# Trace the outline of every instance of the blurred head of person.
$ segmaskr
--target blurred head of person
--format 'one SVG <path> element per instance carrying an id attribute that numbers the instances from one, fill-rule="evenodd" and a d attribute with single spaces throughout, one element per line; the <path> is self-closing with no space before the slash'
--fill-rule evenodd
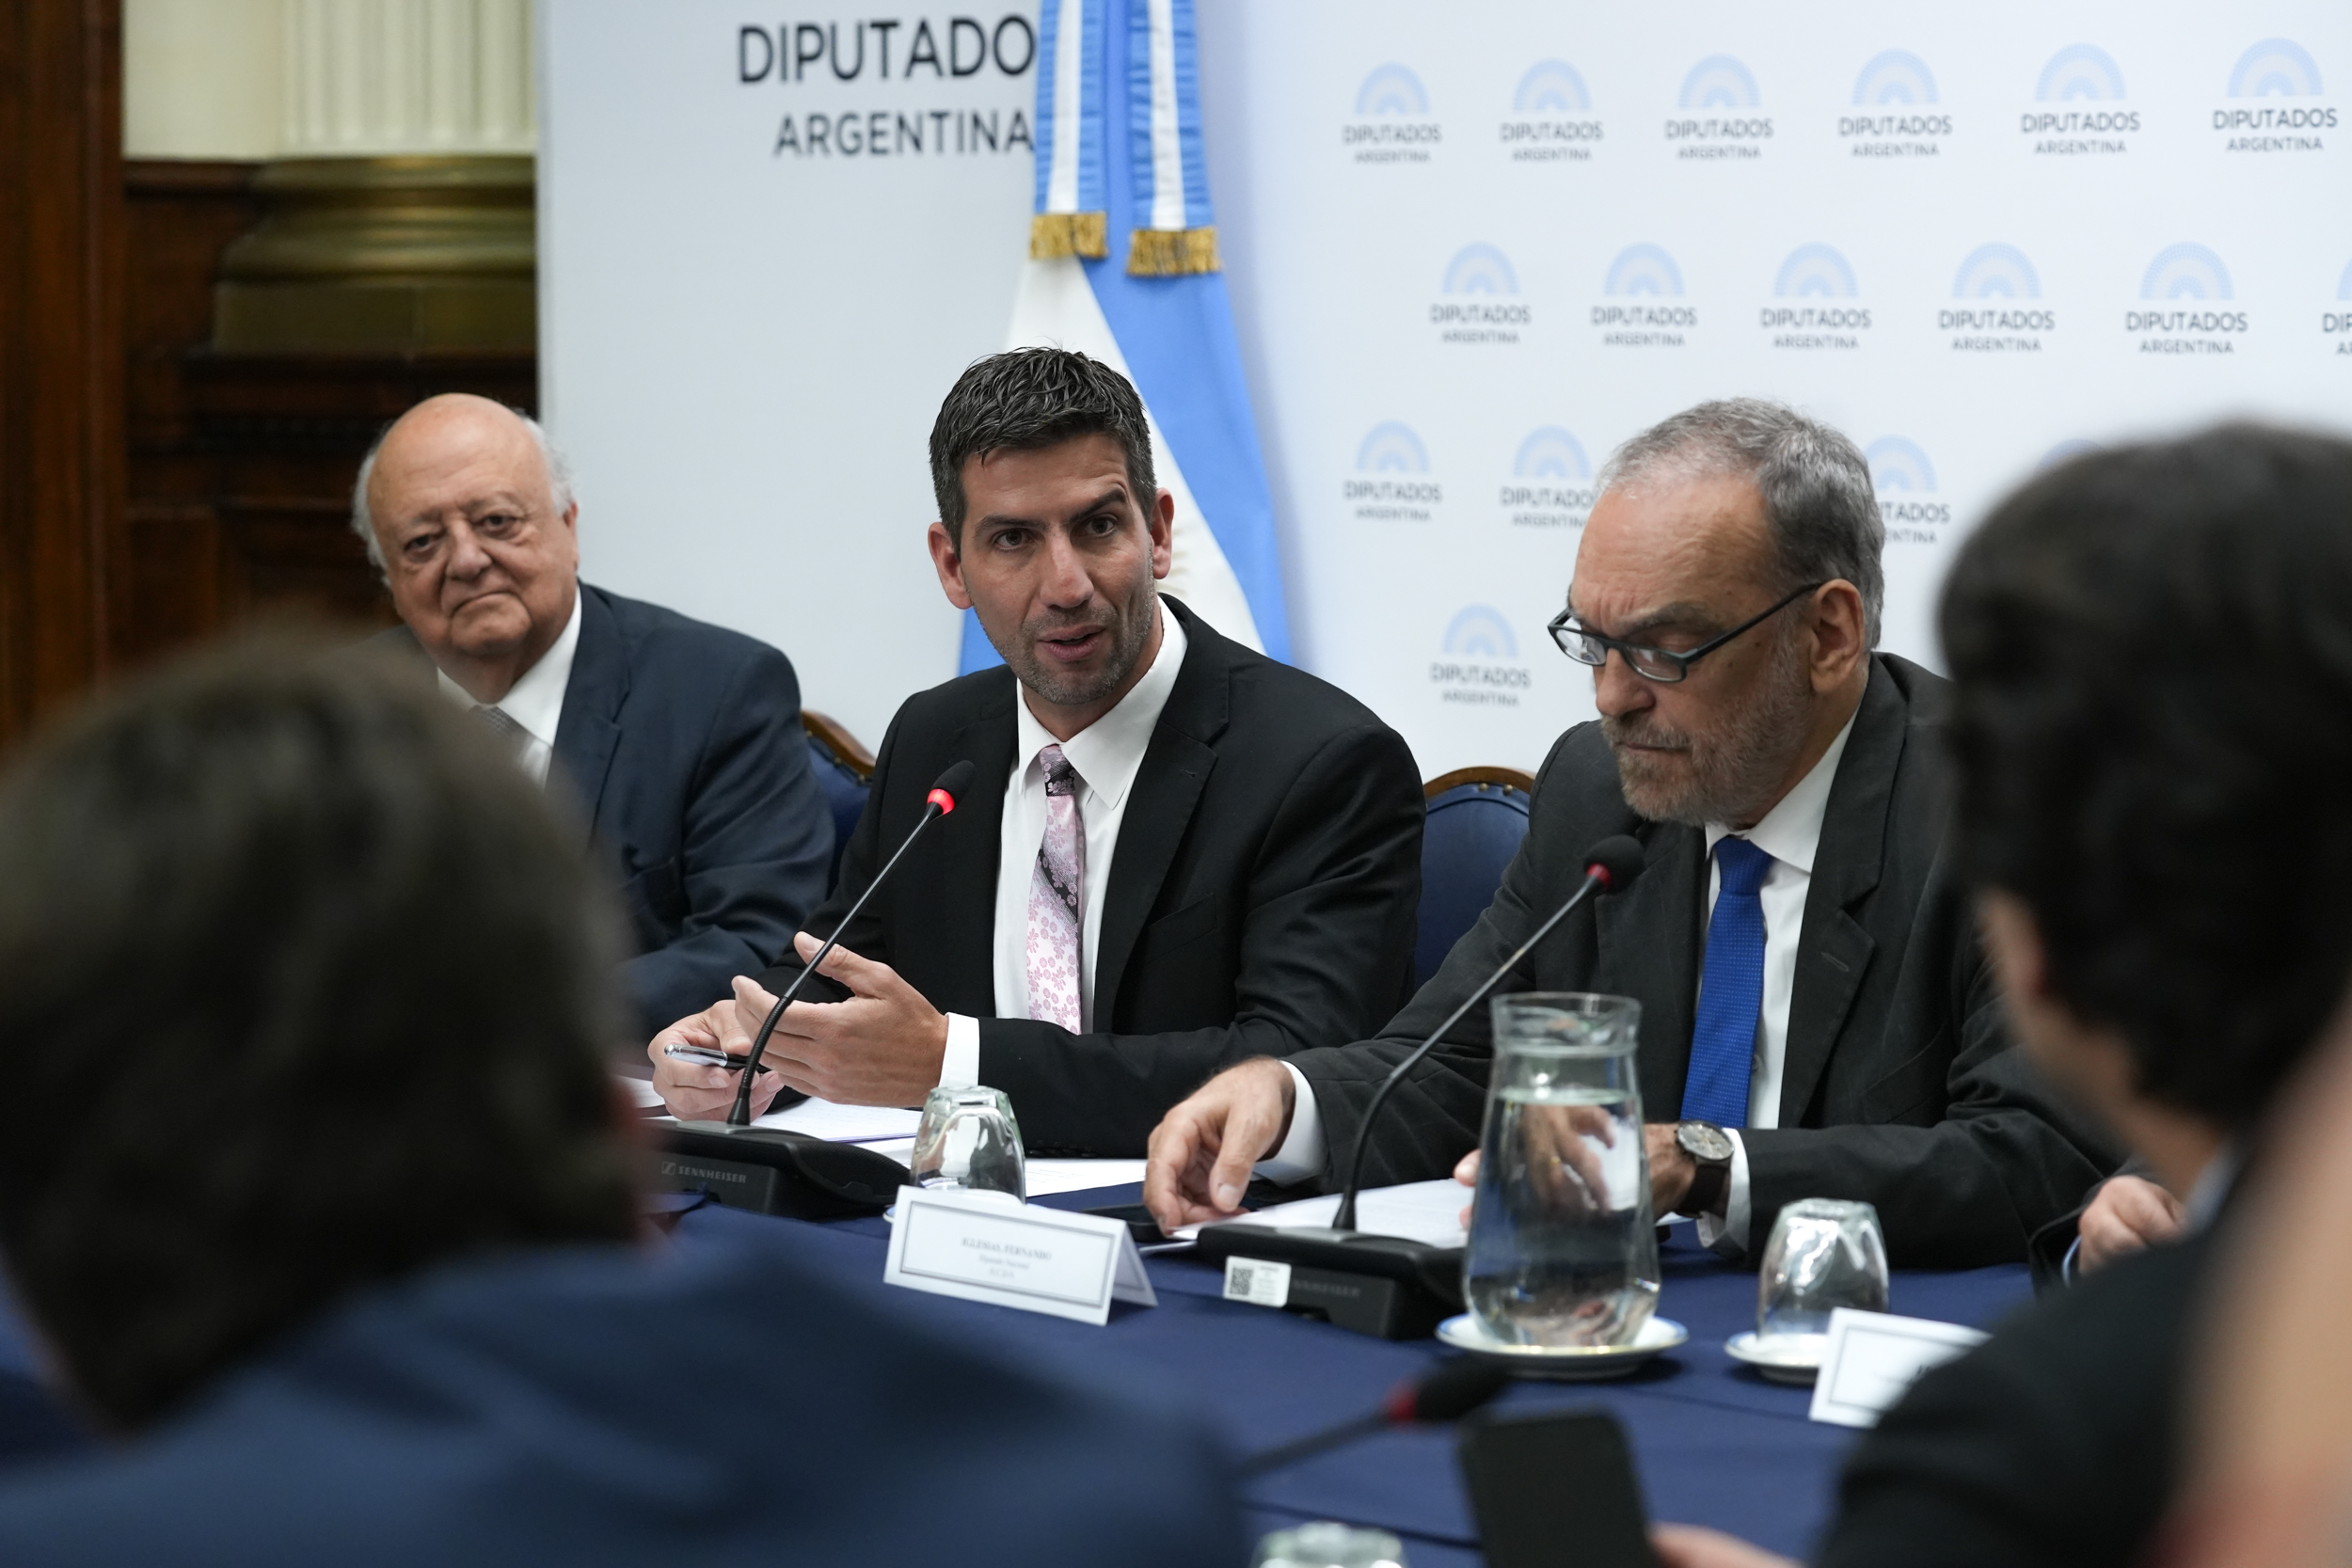
<path id="1" fill-rule="evenodd" d="M 930 546 L 943 587 L 953 605 L 974 610 L 983 631 L 1029 695 L 1031 709 L 1048 728 L 1065 738 L 1114 705 L 1150 667 L 1160 639 L 1155 585 L 1172 566 L 1173 497 L 1155 483 L 1148 423 L 1140 399 L 1125 376 L 1081 353 L 1032 347 L 983 358 L 961 376 L 941 406 L 930 441 L 930 466 L 940 519 L 930 530 Z"/>
<path id="2" fill-rule="evenodd" d="M 401 673 L 290 644 L 254 644 L 199 657 L 96 703 L 40 738 L 0 779 L 0 1257 L 72 1394 L 105 1427 L 132 1431 L 169 1414 L 211 1382 L 355 1292 L 474 1254 L 548 1244 L 628 1242 L 636 1233 L 632 1159 L 597 1048 L 614 1030 L 606 896 L 544 800 L 479 724 Z"/>
<path id="3" fill-rule="evenodd" d="M 421 403 L 389 426 L 362 462 L 354 492 L 353 525 L 385 580 L 399 615 L 438 666 L 481 703 L 497 703 L 559 640 L 574 610 L 579 564 L 576 502 L 566 467 L 537 422 L 493 401 L 468 394 L 442 394 Z"/>
<path id="4" fill-rule="evenodd" d="M 1579 548 L 1567 606 L 1575 629 L 1556 632 L 1565 652 L 1594 664 L 1596 702 L 1628 803 L 1645 818 L 1751 827 L 1816 763 L 1853 712 L 1867 685 L 1883 594 L 1883 527 L 1867 462 L 1843 434 L 1779 404 L 1750 398 L 1708 402 L 1677 414 L 1627 441 L 1608 461 Z M 1670 657 L 1716 644 L 1684 666 Z"/>
<path id="5" fill-rule="evenodd" d="M 2253 1133 L 2343 995 L 2352 965 L 2352 443 L 2244 425 L 2083 456 L 2027 483 L 1987 520 L 1958 556 L 1944 594 L 1941 632 L 1957 691 L 1951 736 L 1959 768 L 1958 837 L 1966 873 L 1983 892 L 1987 935 L 2020 1039 L 2042 1066 L 2159 1164 L 2187 1174 L 2224 1141 Z"/>

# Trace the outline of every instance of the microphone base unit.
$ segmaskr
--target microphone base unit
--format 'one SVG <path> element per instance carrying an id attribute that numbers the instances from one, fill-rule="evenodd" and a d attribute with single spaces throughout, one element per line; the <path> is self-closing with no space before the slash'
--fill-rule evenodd
<path id="1" fill-rule="evenodd" d="M 1460 1288 L 1463 1249 L 1438 1247 L 1399 1237 L 1329 1228 L 1284 1228 L 1236 1222 L 1201 1227 L 1195 1244 L 1200 1258 L 1221 1266 L 1228 1258 L 1281 1263 L 1290 1267 L 1288 1296 L 1282 1309 L 1367 1336 L 1396 1340 L 1429 1338 L 1443 1320 L 1464 1309 Z"/>
<path id="2" fill-rule="evenodd" d="M 647 1183 L 656 1191 L 707 1191 L 716 1202 L 752 1212 L 815 1221 L 872 1215 L 882 1212 L 911 1180 L 906 1167 L 873 1150 L 853 1144 L 837 1144 L 786 1130 L 736 1127 L 723 1122 L 685 1121 L 659 1129 Z"/>

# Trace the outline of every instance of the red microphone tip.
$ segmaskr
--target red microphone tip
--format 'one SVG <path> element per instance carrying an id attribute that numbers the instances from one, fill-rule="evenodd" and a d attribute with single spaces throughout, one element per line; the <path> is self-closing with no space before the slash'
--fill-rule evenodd
<path id="1" fill-rule="evenodd" d="M 951 814 L 956 807 L 955 799 L 946 789 L 934 787 L 927 796 L 927 801 L 939 807 L 942 816 Z"/>
<path id="2" fill-rule="evenodd" d="M 1586 866 L 1587 876 L 1598 882 L 1605 891 L 1614 891 L 1615 879 L 1607 867 L 1597 861 Z"/>

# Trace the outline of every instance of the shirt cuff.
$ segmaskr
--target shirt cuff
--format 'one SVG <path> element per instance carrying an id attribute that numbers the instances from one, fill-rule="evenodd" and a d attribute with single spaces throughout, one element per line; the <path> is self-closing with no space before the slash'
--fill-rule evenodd
<path id="1" fill-rule="evenodd" d="M 1708 1214 L 1695 1217 L 1701 1244 L 1728 1259 L 1743 1259 L 1748 1247 L 1752 1217 L 1749 1164 L 1740 1132 L 1733 1129 L 1723 1129 L 1733 1147 L 1724 1214 L 1720 1221 Z"/>
<path id="2" fill-rule="evenodd" d="M 1256 1174 L 1279 1184 L 1293 1184 L 1320 1173 L 1326 1164 L 1327 1150 L 1317 1102 L 1305 1074 L 1286 1060 L 1281 1064 L 1293 1079 L 1294 1105 L 1289 1129 L 1280 1146 L 1254 1167 Z"/>
<path id="3" fill-rule="evenodd" d="M 967 1088 L 979 1085 L 979 1062 L 980 1041 L 977 1019 L 948 1012 L 946 1039 L 938 1086 L 945 1088 Z"/>

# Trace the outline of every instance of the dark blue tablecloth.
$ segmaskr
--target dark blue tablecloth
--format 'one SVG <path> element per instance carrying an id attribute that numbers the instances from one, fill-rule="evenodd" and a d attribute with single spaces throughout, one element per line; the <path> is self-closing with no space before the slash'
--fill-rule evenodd
<path id="1" fill-rule="evenodd" d="M 1691 1341 L 1629 1379 L 1602 1385 L 1516 1385 L 1500 1402 L 1508 1410 L 1598 1403 L 1618 1415 L 1629 1433 L 1652 1517 L 1713 1525 L 1791 1555 L 1805 1552 L 1827 1515 L 1836 1467 L 1856 1433 L 1806 1420 L 1809 1390 L 1768 1384 L 1728 1358 L 1722 1341 L 1755 1323 L 1755 1276 L 1698 1250 L 1684 1226 L 1663 1250 L 1665 1282 L 1659 1310 L 1690 1329 Z M 1175 1254 L 1146 1260 L 1161 1304 L 1155 1308 L 1120 1307 L 1105 1328 L 910 1291 L 891 1291 L 892 1304 L 953 1334 L 1088 1378 L 1126 1385 L 1146 1379 L 1201 1408 L 1239 1453 L 1270 1446 L 1359 1415 L 1443 1354 L 1436 1342 L 1385 1343 L 1277 1311 L 1223 1302 L 1219 1273 Z M 1245 1497 L 1254 1530 L 1321 1517 L 1380 1526 L 1405 1536 L 1413 1568 L 1467 1568 L 1479 1559 L 1448 1431 L 1390 1433 L 1251 1482 Z M 888 1231 L 880 1219 L 811 1226 L 704 1205 L 676 1217 L 674 1237 L 685 1248 L 736 1227 L 790 1227 L 796 1245 L 815 1266 L 878 1286 Z M 0 1305 L 0 1463 L 84 1442 L 41 1388 L 23 1331 Z M 2023 1266 L 1945 1274 L 1898 1273 L 1890 1306 L 1899 1312 L 1987 1327 L 2029 1294 Z M 1138 1201 L 1136 1186 L 1043 1199 L 1072 1209 Z M 986 1412 L 944 1412 L 984 1424 Z"/>

